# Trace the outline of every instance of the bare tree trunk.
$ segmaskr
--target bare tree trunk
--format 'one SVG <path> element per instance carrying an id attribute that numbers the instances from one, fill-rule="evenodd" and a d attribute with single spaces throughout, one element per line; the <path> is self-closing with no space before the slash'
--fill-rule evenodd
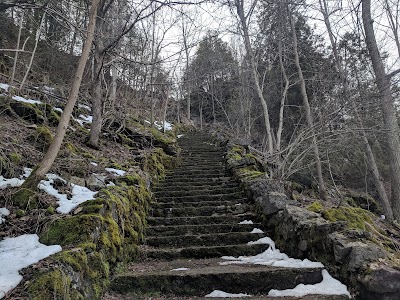
<path id="1" fill-rule="evenodd" d="M 244 0 L 235 0 L 235 4 L 236 8 L 241 24 L 246 51 L 248 55 L 250 62 L 251 72 L 254 83 L 256 88 L 257 94 L 261 103 L 263 109 L 265 128 L 266 129 L 268 153 L 271 154 L 273 153 L 273 143 L 272 134 L 269 117 L 269 112 L 266 100 L 265 100 L 259 80 L 254 54 L 252 50 L 249 34 L 247 22 L 247 18 L 244 12 Z"/>
<path id="2" fill-rule="evenodd" d="M 103 66 L 104 54 L 102 51 L 101 39 L 103 38 L 100 37 L 97 42 L 98 42 L 94 55 L 94 79 L 93 84 L 92 107 L 92 113 L 93 117 L 89 135 L 88 145 L 96 149 L 100 148 L 99 147 L 99 141 L 102 125 L 102 78 L 101 74 Z"/>
<path id="3" fill-rule="evenodd" d="M 294 52 L 295 58 L 295 62 L 298 72 L 301 90 L 306 117 L 307 123 L 312 135 L 312 145 L 314 153 L 315 159 L 316 168 L 318 180 L 321 197 L 325 199 L 327 195 L 322 172 L 322 166 L 319 153 L 319 149 L 317 143 L 317 141 L 314 128 L 314 124 L 310 106 L 306 89 L 305 81 L 299 59 L 298 47 L 297 42 L 297 37 L 293 15 L 292 17 L 291 12 L 289 16 L 290 18 L 290 23 L 292 31 Z"/>
<path id="4" fill-rule="evenodd" d="M 392 199 L 392 206 L 394 218 L 400 222 L 400 137 L 400 133 L 393 96 L 392 96 L 390 88 L 390 79 L 387 75 L 385 69 L 377 44 L 375 36 L 371 14 L 371 0 L 362 0 L 362 15 L 367 47 L 370 54 L 380 96 L 380 100 L 382 108 L 384 122 L 386 129 L 387 141 L 389 146 L 388 151 L 390 158 L 391 179 Z"/>
<path id="5" fill-rule="evenodd" d="M 282 35 L 281 32 L 282 28 L 280 27 L 279 31 L 280 35 L 280 38 L 278 43 L 279 55 L 280 68 L 281 68 L 282 75 L 284 79 L 285 84 L 280 104 L 279 117 L 279 122 L 276 137 L 276 147 L 275 152 L 279 152 L 281 148 L 281 142 L 283 127 L 284 112 L 284 108 L 288 90 L 289 88 L 289 80 L 284 66 L 283 59 L 282 39 Z"/>
<path id="6" fill-rule="evenodd" d="M 24 12 L 22 12 L 21 18 L 20 20 L 18 36 L 16 50 L 14 58 L 13 66 L 10 83 L 9 90 L 9 97 L 11 98 L 13 95 L 13 87 L 16 69 L 19 51 L 20 43 L 21 39 L 22 25 L 24 16 Z"/>
<path id="7" fill-rule="evenodd" d="M 375 156 L 373 152 L 366 133 L 364 127 L 362 119 L 358 112 L 357 106 L 353 98 L 351 101 L 356 119 L 360 129 L 361 140 L 363 144 L 368 161 L 368 166 L 373 176 L 374 185 L 379 195 L 380 201 L 383 207 L 385 215 L 388 219 L 393 219 L 393 213 L 390 204 L 389 198 L 386 192 L 382 178 L 380 174 L 378 166 L 376 162 Z M 346 100 L 349 100 L 346 76 L 342 66 L 340 62 L 339 54 L 338 53 L 336 39 L 333 34 L 329 17 L 329 14 L 326 0 L 319 0 L 321 10 L 328 33 L 331 44 L 337 70 L 343 84 L 343 93 Z"/>
<path id="8" fill-rule="evenodd" d="M 34 57 L 36 52 L 39 39 L 40 38 L 41 30 L 43 26 L 46 14 L 44 11 L 38 30 L 37 28 L 37 31 L 36 36 L 34 49 L 33 49 L 29 64 L 26 71 L 22 81 L 19 87 L 19 90 L 21 90 L 26 80 L 32 66 Z"/>
<path id="9" fill-rule="evenodd" d="M 100 0 L 93 0 L 89 17 L 89 23 L 87 29 L 87 36 L 83 47 L 81 56 L 79 60 L 77 69 L 75 73 L 74 79 L 68 99 L 60 119 L 54 139 L 44 157 L 24 183 L 21 188 L 27 188 L 32 190 L 36 189 L 40 181 L 50 169 L 56 158 L 61 146 L 68 127 L 71 115 L 77 99 L 86 63 L 88 59 L 93 40 L 94 32 L 96 24 L 97 9 Z"/>

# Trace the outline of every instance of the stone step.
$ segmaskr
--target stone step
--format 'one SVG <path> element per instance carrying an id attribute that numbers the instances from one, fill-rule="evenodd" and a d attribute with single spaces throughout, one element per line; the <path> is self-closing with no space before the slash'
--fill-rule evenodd
<path id="1" fill-rule="evenodd" d="M 180 207 L 176 207 L 172 205 L 167 208 L 154 208 L 150 210 L 150 215 L 154 217 L 167 217 L 165 218 L 174 217 L 178 217 L 193 216 L 191 217 L 200 216 L 211 216 L 215 214 L 242 214 L 249 211 L 249 206 L 245 204 L 241 204 L 237 205 L 233 204 L 234 205 L 209 206 L 203 206 L 199 207 L 191 206 Z"/>
<path id="2" fill-rule="evenodd" d="M 217 246 L 230 245 L 241 244 L 246 243 L 251 241 L 255 241 L 265 236 L 266 235 L 263 233 L 235 232 L 231 232 L 229 233 L 221 233 L 203 234 L 197 235 L 163 236 L 157 236 L 147 237 L 145 240 L 146 245 L 157 247 L 178 247 L 205 246 Z"/>
<path id="3" fill-rule="evenodd" d="M 268 245 L 257 244 L 253 245 L 248 245 L 247 243 L 245 244 L 228 245 L 218 246 L 214 245 L 212 246 L 175 248 L 163 248 L 144 246 L 140 246 L 140 254 L 141 258 L 148 259 L 160 259 L 171 260 L 183 258 L 191 258 L 195 259 L 210 258 L 219 258 L 223 256 L 233 256 L 237 257 L 242 255 L 245 256 L 253 256 L 263 252 L 268 249 Z"/>
<path id="4" fill-rule="evenodd" d="M 243 199 L 243 193 L 241 192 L 235 192 L 233 193 L 220 194 L 204 195 L 199 195 L 189 196 L 191 195 L 183 196 L 171 196 L 159 198 L 156 200 L 159 202 L 172 202 L 170 203 L 177 202 L 175 203 L 184 202 L 192 202 L 213 201 L 234 201 L 239 199 Z"/>
<path id="5" fill-rule="evenodd" d="M 227 175 L 227 171 L 223 169 L 219 169 L 213 170 L 215 169 L 205 170 L 201 170 L 183 169 L 175 169 L 175 170 L 168 174 L 165 175 L 169 177 L 189 176 L 199 176 L 201 177 L 206 176 L 210 176 L 210 175 L 218 177 L 225 176 Z"/>
<path id="6" fill-rule="evenodd" d="M 176 170 L 181 170 L 185 169 L 186 170 L 190 169 L 197 170 L 225 170 L 225 164 L 221 163 L 222 164 L 216 164 L 215 162 L 208 164 L 197 165 L 195 164 L 187 164 L 189 163 L 188 161 L 186 165 L 181 164 L 174 169 L 170 170 L 166 170 L 166 172 L 167 174 L 172 173 Z"/>
<path id="7" fill-rule="evenodd" d="M 148 226 L 158 226 L 165 225 L 163 226 L 180 225 L 191 225 L 214 224 L 237 224 L 245 220 L 255 219 L 255 215 L 250 213 L 246 213 L 241 215 L 221 215 L 209 216 L 187 217 L 177 217 L 173 218 L 157 217 L 148 217 Z"/>
<path id="8" fill-rule="evenodd" d="M 168 202 L 156 202 L 152 203 L 152 208 L 157 209 L 164 209 L 175 208 L 195 207 L 199 207 L 214 206 L 212 207 L 221 206 L 228 206 L 241 205 L 245 203 L 241 202 L 235 200 L 233 201 L 215 201 L 193 202 L 174 202 L 176 201 Z"/>
<path id="9" fill-rule="evenodd" d="M 179 185 L 170 183 L 167 186 L 163 183 L 152 189 L 154 192 L 158 192 L 176 190 L 184 191 L 193 190 L 209 190 L 225 188 L 229 188 L 238 187 L 238 183 L 232 181 L 230 182 L 224 182 L 220 183 L 216 182 L 210 184 L 198 185 L 183 184 Z"/>
<path id="10" fill-rule="evenodd" d="M 190 178 L 186 178 L 186 181 L 177 181 L 169 180 L 169 178 L 167 178 L 161 182 L 158 186 L 158 187 L 162 187 L 167 188 L 175 186 L 189 188 L 193 187 L 206 186 L 213 186 L 226 185 L 228 186 L 233 184 L 234 185 L 238 185 L 238 183 L 234 181 L 229 177 L 221 177 L 223 178 L 218 178 L 210 180 L 208 179 L 203 179 L 191 180 L 190 182 Z"/>
<path id="11" fill-rule="evenodd" d="M 237 187 L 230 187 L 232 188 L 226 187 L 215 187 L 211 189 L 192 189 L 186 190 L 172 189 L 172 188 L 168 191 L 155 191 L 154 194 L 156 198 L 163 197 L 161 198 L 170 197 L 193 196 L 211 195 L 220 194 L 229 194 L 234 193 L 240 191 Z"/>
<path id="12" fill-rule="evenodd" d="M 164 182 L 183 181 L 191 182 L 195 182 L 199 180 L 203 180 L 203 182 L 207 182 L 214 181 L 218 180 L 222 178 L 226 178 L 228 174 L 226 173 L 217 174 L 201 173 L 193 173 L 195 174 L 180 175 L 176 175 L 174 174 L 167 177 L 166 178 Z"/>
<path id="13" fill-rule="evenodd" d="M 170 176 L 166 177 L 163 181 L 163 184 L 166 185 L 180 183 L 184 183 L 184 185 L 190 184 L 193 185 L 210 185 L 215 183 L 232 182 L 232 178 L 228 176 L 223 176 L 218 177 L 212 176 L 208 177 L 202 176 Z"/>
<path id="14" fill-rule="evenodd" d="M 213 224 L 191 225 L 186 225 L 161 226 L 150 226 L 146 231 L 147 236 L 165 236 L 188 235 L 201 234 L 212 233 L 235 232 L 251 232 L 255 228 L 260 228 L 262 224 L 258 223 L 252 224 Z"/>
<path id="15" fill-rule="evenodd" d="M 221 300 L 221 298 L 207 297 L 186 296 L 166 295 L 162 295 L 158 294 L 149 296 L 150 295 L 133 294 L 127 295 L 113 291 L 110 291 L 103 296 L 101 300 L 168 300 Z M 244 300 L 242 299 L 251 300 L 307 300 L 348 300 L 349 298 L 343 295 L 308 295 L 300 297 L 273 297 L 258 295 L 259 296 L 244 297 L 246 298 L 241 297 L 239 298 L 231 297 L 228 299 L 235 300 Z"/>
<path id="16" fill-rule="evenodd" d="M 125 292 L 144 293 L 148 295 L 152 293 L 167 295 L 194 296 L 204 296 L 214 290 L 223 290 L 231 293 L 266 294 L 272 289 L 286 289 L 293 288 L 300 283 L 305 284 L 314 284 L 322 281 L 321 269 L 317 268 L 297 269 L 255 265 L 232 265 L 222 266 L 217 263 L 221 260 L 210 259 L 212 260 L 199 260 L 171 262 L 158 262 L 152 266 L 145 263 L 132 265 L 128 272 L 114 278 L 111 284 L 111 289 L 118 292 Z M 178 265 L 182 267 L 187 266 L 190 270 L 174 271 L 170 271 L 178 268 Z"/>

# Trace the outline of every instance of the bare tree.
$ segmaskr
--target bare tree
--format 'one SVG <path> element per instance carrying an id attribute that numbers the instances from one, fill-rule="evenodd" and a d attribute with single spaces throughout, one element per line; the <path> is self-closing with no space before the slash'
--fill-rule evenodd
<path id="1" fill-rule="evenodd" d="M 376 79 L 377 86 L 379 91 L 379 96 L 382 109 L 384 122 L 386 129 L 386 137 L 388 144 L 388 153 L 390 157 L 390 161 L 392 198 L 392 206 L 394 218 L 400 222 L 400 138 L 400 132 L 394 103 L 394 99 L 391 93 L 391 77 L 386 73 L 383 61 L 379 51 L 375 35 L 371 13 L 371 0 L 362 0 L 362 17 L 365 34 L 366 43 L 369 51 Z"/>
<path id="2" fill-rule="evenodd" d="M 316 135 L 314 131 L 314 123 L 309 102 L 304 78 L 302 69 L 300 63 L 299 57 L 297 37 L 294 18 L 291 12 L 289 12 L 290 21 L 292 33 L 293 41 L 293 49 L 295 58 L 295 62 L 298 72 L 302 97 L 308 126 L 311 131 L 312 139 L 312 143 L 314 155 L 317 174 L 318 181 L 319 185 L 320 193 L 323 198 L 326 198 L 326 190 L 323 177 L 322 167 Z"/>
<path id="3" fill-rule="evenodd" d="M 55 136 L 45 155 L 41 161 L 32 172 L 21 187 L 33 190 L 36 189 L 40 181 L 46 174 L 49 171 L 55 160 L 61 147 L 63 140 L 67 130 L 73 109 L 77 100 L 83 74 L 90 52 L 93 40 L 94 33 L 96 25 L 97 8 L 99 4 L 100 0 L 93 0 L 92 3 L 89 14 L 89 20 L 86 38 L 78 64 L 75 74 L 74 79 L 66 105 L 60 119 Z"/>
<path id="4" fill-rule="evenodd" d="M 251 44 L 248 25 L 249 19 L 254 11 L 257 4 L 257 0 L 251 2 L 249 10 L 245 13 L 245 7 L 244 0 L 236 0 L 228 2 L 233 2 L 237 14 L 239 18 L 241 31 L 243 37 L 246 50 L 250 63 L 251 72 L 255 87 L 256 87 L 256 91 L 263 109 L 264 121 L 265 128 L 267 139 L 268 154 L 273 154 L 273 141 L 272 132 L 270 124 L 270 119 L 268 107 L 267 102 L 264 96 L 260 83 L 259 75 L 258 75 L 256 62 L 253 50 Z"/>
<path id="5" fill-rule="evenodd" d="M 378 192 L 385 214 L 389 219 L 393 219 L 393 213 L 391 208 L 389 199 L 386 192 L 382 178 L 380 174 L 378 166 L 373 152 L 366 133 L 363 122 L 354 99 L 349 100 L 347 79 L 340 60 L 337 45 L 337 40 L 333 33 L 331 25 L 328 7 L 326 0 L 319 0 L 320 8 L 321 13 L 322 13 L 329 37 L 334 57 L 335 64 L 340 78 L 343 85 L 343 94 L 347 101 L 351 101 L 353 108 L 354 114 L 356 118 L 359 128 L 361 138 L 365 151 L 368 161 L 369 168 L 373 176 L 374 184 Z"/>

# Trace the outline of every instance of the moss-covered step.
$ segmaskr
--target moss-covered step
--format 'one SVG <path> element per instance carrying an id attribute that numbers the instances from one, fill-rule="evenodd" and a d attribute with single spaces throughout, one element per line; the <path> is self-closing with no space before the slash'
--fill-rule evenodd
<path id="1" fill-rule="evenodd" d="M 199 178 L 195 178 L 189 177 L 188 176 L 179 178 L 175 178 L 172 176 L 168 176 L 163 180 L 162 184 L 166 186 L 175 184 L 176 185 L 205 185 L 220 184 L 226 182 L 232 182 L 232 178 L 228 176 L 220 177 L 205 178 L 203 177 Z"/>
<path id="2" fill-rule="evenodd" d="M 228 215 L 222 214 L 224 215 L 207 216 L 185 217 L 176 217 L 172 218 L 158 217 L 150 217 L 147 219 L 149 226 L 156 225 L 166 225 L 164 226 L 173 225 L 183 225 L 187 224 L 190 225 L 213 224 L 237 224 L 241 222 L 241 221 L 253 219 L 255 218 L 255 215 L 251 213 L 246 213 L 241 215 Z"/>
<path id="3" fill-rule="evenodd" d="M 154 217 L 169 217 L 200 216 L 209 216 L 215 214 L 242 214 L 246 212 L 250 209 L 247 204 L 237 204 L 230 205 L 212 206 L 206 206 L 198 207 L 192 206 L 180 207 L 176 207 L 172 205 L 168 208 L 163 208 L 153 209 L 150 214 Z"/>
<path id="4" fill-rule="evenodd" d="M 173 207 L 175 210 L 175 208 L 194 207 L 217 206 L 226 206 L 241 205 L 242 203 L 236 200 L 232 200 L 234 201 L 214 201 L 194 202 L 174 202 L 176 201 L 170 202 L 156 202 L 152 204 L 153 209 L 167 209 Z"/>
<path id="5" fill-rule="evenodd" d="M 203 266 L 183 271 L 175 272 L 171 270 L 143 272 L 144 273 L 134 272 L 118 276 L 111 282 L 111 288 L 116 291 L 123 292 L 127 292 L 131 291 L 147 293 L 156 292 L 166 295 L 175 294 L 191 296 L 203 296 L 206 291 L 221 290 L 233 293 L 266 294 L 272 289 L 286 289 L 293 288 L 300 283 L 307 284 L 314 284 L 322 281 L 321 269 L 294 269 L 265 266 L 232 265 L 224 266 L 217 265 L 215 266 Z"/>
<path id="6" fill-rule="evenodd" d="M 227 201 L 234 200 L 243 199 L 243 193 L 241 192 L 234 192 L 232 193 L 226 193 L 207 195 L 196 195 L 178 196 L 174 196 L 164 197 L 157 199 L 157 201 L 162 202 L 191 202 L 196 201 L 194 202 L 209 201 Z"/>
<path id="7" fill-rule="evenodd" d="M 155 236 L 159 235 L 166 236 L 187 235 L 202 234 L 210 233 L 237 232 L 251 232 L 255 228 L 260 228 L 262 224 L 258 223 L 252 224 L 213 224 L 191 225 L 184 225 L 176 226 L 178 225 L 168 226 L 150 226 L 146 231 L 146 236 Z"/>
<path id="8" fill-rule="evenodd" d="M 225 168 L 218 166 L 199 166 L 197 167 L 179 167 L 173 170 L 166 171 L 166 176 L 173 175 L 183 175 L 190 174 L 207 173 L 212 174 L 214 173 L 218 175 L 221 173 L 225 173 L 226 172 Z"/>
<path id="9" fill-rule="evenodd" d="M 219 174 L 201 173 L 195 173 L 191 174 L 185 174 L 187 175 L 179 174 L 175 174 L 168 177 L 171 182 L 171 180 L 182 181 L 186 181 L 191 182 L 196 181 L 202 179 L 206 179 L 211 180 L 227 176 L 227 174 L 223 173 Z"/>
<path id="10" fill-rule="evenodd" d="M 206 184 L 204 185 L 198 185 L 180 184 L 182 185 L 174 184 L 167 184 L 169 185 L 162 184 L 152 189 L 154 192 L 158 192 L 174 190 L 186 191 L 189 190 L 210 190 L 224 188 L 229 188 L 238 187 L 237 183 L 233 181 L 229 181 L 227 182 Z"/>
<path id="11" fill-rule="evenodd" d="M 165 197 L 170 197 L 191 196 L 198 195 L 229 194 L 234 193 L 238 191 L 237 187 L 231 187 L 233 188 L 225 187 L 213 187 L 215 188 L 207 189 L 199 189 L 181 190 L 172 188 L 168 191 L 163 191 L 159 192 L 157 191 L 154 193 L 156 197 L 156 198 Z"/>
<path id="12" fill-rule="evenodd" d="M 257 234 L 246 232 L 230 232 L 226 233 L 216 233 L 195 235 L 173 236 L 154 236 L 145 238 L 145 243 L 150 246 L 159 247 L 186 247 L 193 246 L 230 245 L 246 243 L 252 241 L 258 240 L 260 238 L 265 236 L 265 234 Z"/>
<path id="13" fill-rule="evenodd" d="M 140 251 L 140 256 L 143 258 L 162 259 L 166 259 L 170 260 L 182 258 L 191 258 L 195 259 L 208 258 L 213 258 L 225 256 L 239 256 L 243 255 L 248 256 L 253 256 L 258 254 L 268 249 L 268 245 L 257 244 L 253 245 L 249 245 L 247 244 L 226 245 L 220 246 L 215 245 L 213 246 L 200 246 L 180 248 L 165 248 L 149 247 L 147 246 Z"/>

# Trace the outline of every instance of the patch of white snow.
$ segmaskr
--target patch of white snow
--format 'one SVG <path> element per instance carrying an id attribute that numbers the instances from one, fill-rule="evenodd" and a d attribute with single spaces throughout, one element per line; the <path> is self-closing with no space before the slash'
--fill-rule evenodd
<path id="1" fill-rule="evenodd" d="M 224 292 L 219 290 L 214 290 L 214 291 L 204 297 L 208 297 L 213 298 L 211 297 L 218 298 L 238 298 L 247 297 L 251 297 L 251 295 L 241 293 L 237 294 L 233 294 Z"/>
<path id="2" fill-rule="evenodd" d="M 244 220 L 244 221 L 237 223 L 240 224 L 254 224 L 253 221 L 249 220 Z"/>
<path id="3" fill-rule="evenodd" d="M 16 178 L 6 179 L 2 176 L 0 176 L 0 189 L 3 189 L 9 187 L 16 187 L 21 186 L 24 181 L 25 180 L 23 180 Z"/>
<path id="4" fill-rule="evenodd" d="M 36 263 L 45 258 L 62 250 L 61 246 L 58 245 L 48 246 L 39 243 L 39 237 L 35 234 L 30 234 L 12 238 L 6 238 L 0 242 L 0 299 L 4 297 L 6 293 L 16 287 L 22 279 L 22 277 L 19 273 L 19 270 L 27 267 L 32 264 Z"/>
<path id="5" fill-rule="evenodd" d="M 106 171 L 115 174 L 113 175 L 122 176 L 126 174 L 126 171 L 121 170 L 112 168 L 105 168 Z"/>
<path id="6" fill-rule="evenodd" d="M 183 134 L 180 134 L 178 135 L 177 136 L 178 139 L 184 136 Z"/>
<path id="7" fill-rule="evenodd" d="M 302 260 L 298 259 L 289 258 L 285 253 L 281 253 L 279 249 L 276 249 L 274 241 L 268 237 L 264 237 L 254 242 L 250 242 L 247 244 L 268 244 L 270 247 L 262 253 L 254 256 L 242 256 L 236 257 L 228 256 L 224 256 L 221 258 L 227 261 L 223 262 L 219 262 L 220 265 L 241 264 L 247 264 L 268 265 L 277 267 L 300 268 L 324 268 L 323 264 L 319 262 L 313 262 L 307 259 Z"/>
<path id="8" fill-rule="evenodd" d="M 254 228 L 250 233 L 258 234 L 259 233 L 264 233 L 263 230 L 262 230 L 258 228 Z"/>
<path id="9" fill-rule="evenodd" d="M 90 164 L 94 166 L 98 166 L 98 164 L 94 162 L 90 162 Z"/>
<path id="10" fill-rule="evenodd" d="M 6 91 L 7 92 L 8 92 L 9 86 L 8 84 L 0 83 L 0 89 L 2 89 Z"/>
<path id="11" fill-rule="evenodd" d="M 154 124 L 155 125 L 157 129 L 162 130 L 164 129 L 165 131 L 169 131 L 173 129 L 173 125 L 170 123 L 166 121 L 164 123 L 155 121 Z"/>
<path id="12" fill-rule="evenodd" d="M 5 220 L 3 217 L 7 216 L 11 213 L 10 212 L 7 208 L 3 207 L 4 208 L 0 208 L 0 224 L 1 224 L 6 221 Z"/>
<path id="13" fill-rule="evenodd" d="M 60 108 L 56 107 L 52 109 L 55 111 L 59 111 L 57 112 L 63 113 L 63 110 Z"/>
<path id="14" fill-rule="evenodd" d="M 182 271 L 191 270 L 188 268 L 182 267 L 184 268 L 178 268 L 170 270 L 171 271 Z"/>
<path id="15" fill-rule="evenodd" d="M 42 102 L 37 100 L 27 99 L 20 96 L 13 96 L 13 98 L 11 99 L 21 102 L 23 102 L 31 104 L 41 104 Z"/>
<path id="16" fill-rule="evenodd" d="M 268 296 L 277 297 L 291 296 L 296 297 L 302 297 L 306 295 L 312 294 L 333 295 L 346 295 L 351 298 L 350 294 L 346 286 L 339 281 L 330 276 L 330 274 L 325 270 L 323 270 L 322 273 L 323 278 L 322 282 L 312 285 L 307 285 L 301 284 L 297 285 L 294 289 L 278 290 L 273 290 L 275 289 L 269 291 Z"/>

